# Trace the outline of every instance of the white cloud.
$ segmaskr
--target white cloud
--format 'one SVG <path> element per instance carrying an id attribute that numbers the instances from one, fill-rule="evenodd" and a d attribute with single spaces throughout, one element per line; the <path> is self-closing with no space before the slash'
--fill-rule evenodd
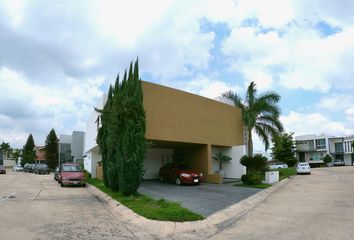
<path id="1" fill-rule="evenodd" d="M 348 110 L 349 113 L 350 111 L 350 107 L 354 106 L 353 105 L 354 100 L 354 96 L 349 94 L 331 94 L 331 95 L 323 97 L 322 97 L 317 105 L 320 108 L 324 109 L 328 111 L 335 112 L 339 111 Z"/>
<path id="2" fill-rule="evenodd" d="M 213 99 L 220 96 L 223 93 L 231 90 L 232 91 L 240 93 L 241 91 L 241 87 L 237 86 L 238 85 L 229 84 L 221 80 L 219 80 L 215 77 L 198 76 L 193 80 L 182 85 L 181 86 L 183 90 L 197 94 L 206 97 Z"/>
<path id="3" fill-rule="evenodd" d="M 284 125 L 285 130 L 288 132 L 293 132 L 297 135 L 315 134 L 319 134 L 323 133 L 325 134 L 338 136 L 345 135 L 349 135 L 354 134 L 354 128 L 346 127 L 344 122 L 337 121 L 333 121 L 327 117 L 320 113 L 316 113 L 304 114 L 298 112 L 292 111 L 286 116 L 281 116 L 280 120 Z"/>
<path id="4" fill-rule="evenodd" d="M 57 134 L 69 133 L 73 130 L 79 130 L 66 125 L 72 124 L 76 127 L 80 127 L 83 131 L 83 124 L 76 124 L 76 122 L 85 122 L 91 112 L 98 97 L 102 96 L 101 86 L 105 81 L 101 76 L 93 79 L 86 79 L 81 82 L 77 80 L 69 79 L 68 82 L 72 83 L 67 88 L 43 86 L 31 83 L 27 77 L 20 73 L 8 68 L 2 67 L 0 70 L 0 88 L 3 93 L 12 93 L 0 95 L 0 101 L 2 105 L 0 109 L 0 121 L 2 128 L 0 128 L 0 134 L 5 140 L 17 145 L 17 147 L 21 147 L 25 143 L 19 144 L 19 142 L 28 136 L 31 132 L 38 137 L 36 143 L 43 144 L 44 138 L 51 128 L 55 128 Z"/>

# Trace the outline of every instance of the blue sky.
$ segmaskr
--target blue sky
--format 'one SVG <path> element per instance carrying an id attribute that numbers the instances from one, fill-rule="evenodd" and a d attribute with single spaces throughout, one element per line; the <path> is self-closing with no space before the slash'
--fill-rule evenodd
<path id="1" fill-rule="evenodd" d="M 173 87 L 211 98 L 215 98 L 225 91 L 234 90 L 243 96 L 246 88 L 251 81 L 256 82 L 259 92 L 276 91 L 282 96 L 280 103 L 282 111 L 281 119 L 287 131 L 300 135 L 308 133 L 338 135 L 354 135 L 354 38 L 354 2 L 347 1 L 314 0 L 310 2 L 302 0 L 246 0 L 196 0 L 192 1 L 154 0 L 145 2 L 137 1 L 62 1 L 52 2 L 44 1 L 0 0 L 0 93 L 0 138 L 15 147 L 22 147 L 29 133 L 33 133 L 36 144 L 41 145 L 50 129 L 54 127 L 58 134 L 67 134 L 75 130 L 85 130 L 86 124 L 96 102 L 114 80 L 117 73 L 122 73 L 132 60 L 139 56 L 142 79 Z M 256 138 L 256 151 L 262 151 L 263 145 Z"/>

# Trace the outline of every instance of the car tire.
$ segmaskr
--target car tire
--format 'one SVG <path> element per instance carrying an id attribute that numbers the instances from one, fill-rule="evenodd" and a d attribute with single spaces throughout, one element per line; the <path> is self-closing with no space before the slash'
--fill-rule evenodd
<path id="1" fill-rule="evenodd" d="M 66 186 L 62 183 L 60 183 L 61 185 L 61 187 L 65 187 Z"/>
<path id="2" fill-rule="evenodd" d="M 160 176 L 160 182 L 164 182 L 164 180 L 163 176 Z"/>
<path id="3" fill-rule="evenodd" d="M 181 181 L 179 177 L 177 177 L 175 183 L 177 183 L 175 184 L 179 186 L 180 184 L 181 186 Z"/>
<path id="4" fill-rule="evenodd" d="M 83 186 L 81 187 L 86 187 L 86 183 L 85 183 L 81 185 Z"/>

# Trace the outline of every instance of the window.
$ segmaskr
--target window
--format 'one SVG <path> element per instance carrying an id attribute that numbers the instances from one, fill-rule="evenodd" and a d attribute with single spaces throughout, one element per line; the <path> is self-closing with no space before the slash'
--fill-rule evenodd
<path id="1" fill-rule="evenodd" d="M 324 139 L 317 139 L 315 140 L 316 148 L 317 149 L 326 149 L 326 140 Z"/>
<path id="2" fill-rule="evenodd" d="M 341 152 L 339 153 L 343 152 L 343 143 L 341 142 L 339 143 L 335 143 L 335 152 Z"/>

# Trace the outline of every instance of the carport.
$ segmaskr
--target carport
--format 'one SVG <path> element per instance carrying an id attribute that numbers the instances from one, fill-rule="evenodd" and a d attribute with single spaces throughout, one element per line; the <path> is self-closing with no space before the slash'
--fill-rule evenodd
<path id="1" fill-rule="evenodd" d="M 186 163 L 190 165 L 192 169 L 203 173 L 204 179 L 205 182 L 218 183 L 222 183 L 222 179 L 220 175 L 212 172 L 211 153 L 211 146 L 207 144 L 199 144 L 179 142 L 165 141 L 152 141 L 152 146 L 148 151 L 146 159 L 144 161 L 144 171 L 145 169 L 144 179 L 159 179 L 158 173 L 160 168 L 165 164 L 173 161 L 181 163 Z"/>

